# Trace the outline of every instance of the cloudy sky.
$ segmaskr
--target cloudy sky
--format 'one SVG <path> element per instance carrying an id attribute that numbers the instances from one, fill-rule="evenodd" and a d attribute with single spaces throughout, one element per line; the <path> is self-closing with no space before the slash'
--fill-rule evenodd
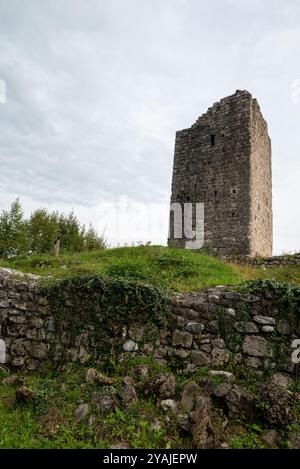
<path id="1" fill-rule="evenodd" d="M 164 243 L 167 235 L 167 211 L 170 189 L 175 131 L 189 126 L 214 102 L 238 89 L 247 89 L 258 99 L 263 113 L 268 122 L 273 149 L 274 240 L 276 253 L 300 250 L 300 60 L 300 0 L 87 0 L 0 0 L 0 78 L 6 85 L 6 103 L 0 104 L 0 209 L 7 208 L 15 197 L 19 196 L 27 214 L 39 206 L 66 211 L 74 208 L 83 224 L 93 221 L 100 231 L 105 231 L 110 242 L 136 241 L 140 239 Z M 154 222 L 156 232 L 148 233 L 148 227 L 133 225 L 128 233 L 120 221 L 117 227 L 111 222 L 115 215 L 113 208 L 120 200 L 134 204 L 136 216 L 150 206 L 149 213 L 160 207 L 160 216 Z"/>

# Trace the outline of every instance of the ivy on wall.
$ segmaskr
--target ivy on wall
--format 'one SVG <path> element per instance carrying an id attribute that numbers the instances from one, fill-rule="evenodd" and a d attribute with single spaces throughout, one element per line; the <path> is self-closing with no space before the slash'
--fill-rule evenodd
<path id="1" fill-rule="evenodd" d="M 94 345 L 95 349 L 101 349 L 101 354 L 111 354 L 111 350 L 120 348 L 124 325 L 145 324 L 149 321 L 156 325 L 161 327 L 166 320 L 165 312 L 168 302 L 168 298 L 165 292 L 157 287 L 124 280 L 117 280 L 94 275 L 90 276 L 78 276 L 54 281 L 44 285 L 41 293 L 48 299 L 50 310 L 54 317 L 57 337 L 61 337 L 67 333 L 67 338 L 62 342 L 65 349 L 73 344 L 76 338 L 84 331 L 89 330 L 89 342 Z"/>
<path id="2" fill-rule="evenodd" d="M 261 279 L 245 282 L 240 288 L 241 291 L 246 291 L 253 294 L 258 293 L 270 292 L 278 299 L 278 303 L 282 311 L 285 310 L 292 313 L 298 313 L 300 318 L 300 287 L 290 284 L 285 283 L 281 283 L 274 279 Z"/>

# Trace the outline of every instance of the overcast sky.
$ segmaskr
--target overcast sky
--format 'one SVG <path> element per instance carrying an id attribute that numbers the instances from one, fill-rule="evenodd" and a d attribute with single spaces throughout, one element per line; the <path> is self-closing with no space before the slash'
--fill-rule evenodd
<path id="1" fill-rule="evenodd" d="M 214 102 L 238 89 L 247 89 L 258 99 L 263 113 L 268 122 L 273 150 L 274 253 L 300 250 L 300 0 L 106 0 L 0 0 L 0 78 L 6 83 L 6 103 L 0 104 L 0 209 L 7 208 L 15 197 L 19 196 L 27 214 L 39 206 L 66 211 L 74 208 L 82 222 L 93 221 L 100 231 L 105 230 L 110 242 L 136 241 L 143 238 L 163 243 L 167 236 L 167 209 L 170 193 L 175 131 L 189 126 Z M 120 196 L 133 202 L 158 204 L 162 207 L 161 218 L 151 239 L 146 226 L 125 235 L 122 226 L 116 231 L 111 224 L 112 205 L 118 201 Z"/>

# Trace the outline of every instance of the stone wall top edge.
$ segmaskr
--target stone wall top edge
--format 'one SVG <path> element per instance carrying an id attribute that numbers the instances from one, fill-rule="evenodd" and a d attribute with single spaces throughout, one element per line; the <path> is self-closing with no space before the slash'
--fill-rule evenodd
<path id="1" fill-rule="evenodd" d="M 201 121 L 210 115 L 212 111 L 218 107 L 219 105 L 223 105 L 227 103 L 228 102 L 235 100 L 239 100 L 241 98 L 250 98 L 250 102 L 256 101 L 259 110 L 259 106 L 256 99 L 252 97 L 252 94 L 246 90 L 236 90 L 236 92 L 223 98 L 216 102 L 214 102 L 212 106 L 208 108 L 206 112 L 199 116 L 194 124 L 190 127 L 184 128 L 176 132 L 176 136 L 182 132 L 187 132 L 197 128 L 198 125 L 201 125 Z"/>
<path id="2" fill-rule="evenodd" d="M 30 282 L 35 281 L 35 282 L 41 279 L 43 277 L 28 273 L 24 273 L 13 269 L 8 268 L 0 267 L 0 275 L 4 276 L 5 277 L 10 277 L 17 280 L 21 280 L 22 281 L 27 280 Z"/>
<path id="3" fill-rule="evenodd" d="M 252 121 L 253 117 L 253 112 L 254 112 L 259 116 L 261 121 L 265 127 L 267 134 L 268 134 L 268 124 L 267 121 L 262 113 L 260 106 L 256 98 L 254 98 L 252 99 L 252 103 L 251 110 L 252 108 L 252 113 L 250 117 L 250 121 Z M 269 134 L 268 136 L 270 140 Z"/>

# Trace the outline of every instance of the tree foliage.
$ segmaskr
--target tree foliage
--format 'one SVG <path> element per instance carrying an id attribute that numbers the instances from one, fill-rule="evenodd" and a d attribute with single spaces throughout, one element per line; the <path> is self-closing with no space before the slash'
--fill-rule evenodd
<path id="1" fill-rule="evenodd" d="M 20 201 L 17 199 L 12 203 L 9 211 L 3 210 L 0 215 L 0 257 L 6 259 L 31 255 L 46 254 L 52 254 L 55 240 L 60 237 L 62 251 L 71 253 L 104 249 L 106 246 L 104 237 L 99 235 L 91 223 L 87 233 L 72 210 L 68 215 L 56 212 L 49 212 L 43 208 L 35 210 L 28 219 L 25 219 Z"/>

